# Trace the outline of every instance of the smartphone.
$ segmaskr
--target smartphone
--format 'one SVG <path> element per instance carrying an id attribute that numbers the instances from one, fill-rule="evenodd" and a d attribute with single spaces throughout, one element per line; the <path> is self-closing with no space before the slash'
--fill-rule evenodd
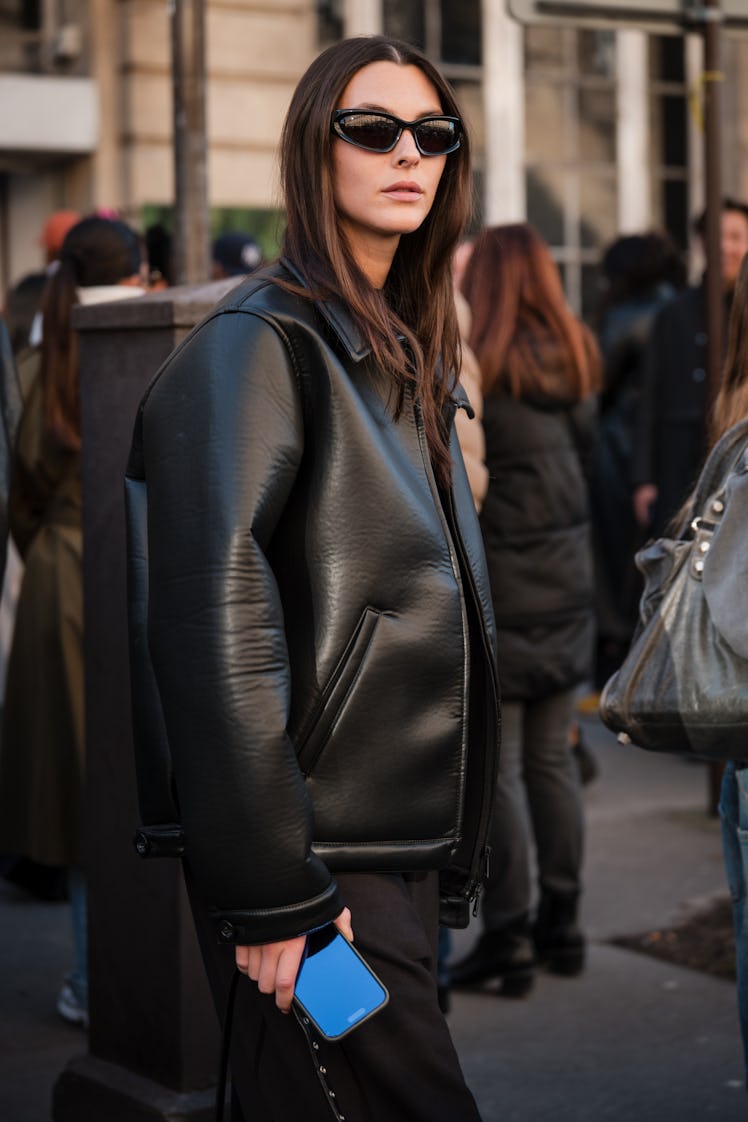
<path id="1" fill-rule="evenodd" d="M 294 1000 L 299 1010 L 307 1015 L 321 1036 L 330 1041 L 337 1041 L 385 1006 L 389 998 L 388 991 L 355 948 L 331 923 L 308 935 L 305 955 L 296 980 Z"/>

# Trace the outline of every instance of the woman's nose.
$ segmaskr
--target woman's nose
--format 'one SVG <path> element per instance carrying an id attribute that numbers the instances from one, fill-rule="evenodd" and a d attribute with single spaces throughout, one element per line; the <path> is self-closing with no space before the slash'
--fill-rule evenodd
<path id="1" fill-rule="evenodd" d="M 396 164 L 403 164 L 412 165 L 420 161 L 421 156 L 416 144 L 415 139 L 411 131 L 407 129 L 403 129 L 401 136 L 393 152 Z"/>

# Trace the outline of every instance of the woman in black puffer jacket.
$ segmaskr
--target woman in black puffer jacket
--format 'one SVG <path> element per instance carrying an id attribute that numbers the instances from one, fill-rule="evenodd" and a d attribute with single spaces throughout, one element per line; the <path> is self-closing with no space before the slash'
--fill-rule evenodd
<path id="1" fill-rule="evenodd" d="M 576 686 L 590 677 L 594 641 L 593 580 L 586 470 L 594 447 L 600 362 L 593 336 L 566 305 L 558 271 L 544 242 L 527 223 L 485 229 L 476 240 L 462 287 L 474 315 L 470 343 L 481 365 L 489 485 L 481 516 L 499 639 L 499 667 L 503 701 L 503 743 L 492 832 L 491 872 L 483 900 L 483 933 L 474 950 L 451 970 L 454 985 L 471 985 L 498 978 L 503 994 L 521 995 L 531 988 L 538 958 L 560 973 L 577 974 L 584 965 L 584 939 L 577 925 L 583 833 L 579 780 L 569 742 Z M 538 859 L 539 903 L 533 916 L 532 844 Z"/>

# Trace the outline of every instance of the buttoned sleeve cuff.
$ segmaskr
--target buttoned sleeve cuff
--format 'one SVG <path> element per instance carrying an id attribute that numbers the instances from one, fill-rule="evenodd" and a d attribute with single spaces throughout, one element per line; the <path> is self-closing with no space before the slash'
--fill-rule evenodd
<path id="1" fill-rule="evenodd" d="M 257 945 L 296 937 L 332 922 L 344 908 L 336 882 L 332 880 L 327 889 L 314 898 L 292 905 L 269 909 L 212 909 L 212 917 L 216 926 L 217 938 L 220 943 L 240 945 Z"/>

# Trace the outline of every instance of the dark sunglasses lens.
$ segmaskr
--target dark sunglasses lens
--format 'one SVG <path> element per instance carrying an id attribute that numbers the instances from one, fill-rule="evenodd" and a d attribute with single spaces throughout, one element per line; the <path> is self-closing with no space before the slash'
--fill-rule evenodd
<path id="1" fill-rule="evenodd" d="M 385 152 L 392 148 L 396 142 L 399 130 L 397 125 L 393 121 L 375 114 L 354 116 L 340 118 L 338 124 L 340 129 L 347 139 L 359 146 L 376 151 Z"/>
<path id="2" fill-rule="evenodd" d="M 459 136 L 458 126 L 455 122 L 442 119 L 431 119 L 421 123 L 415 128 L 418 145 L 423 153 L 430 155 L 437 155 L 444 154 L 457 143 Z"/>

